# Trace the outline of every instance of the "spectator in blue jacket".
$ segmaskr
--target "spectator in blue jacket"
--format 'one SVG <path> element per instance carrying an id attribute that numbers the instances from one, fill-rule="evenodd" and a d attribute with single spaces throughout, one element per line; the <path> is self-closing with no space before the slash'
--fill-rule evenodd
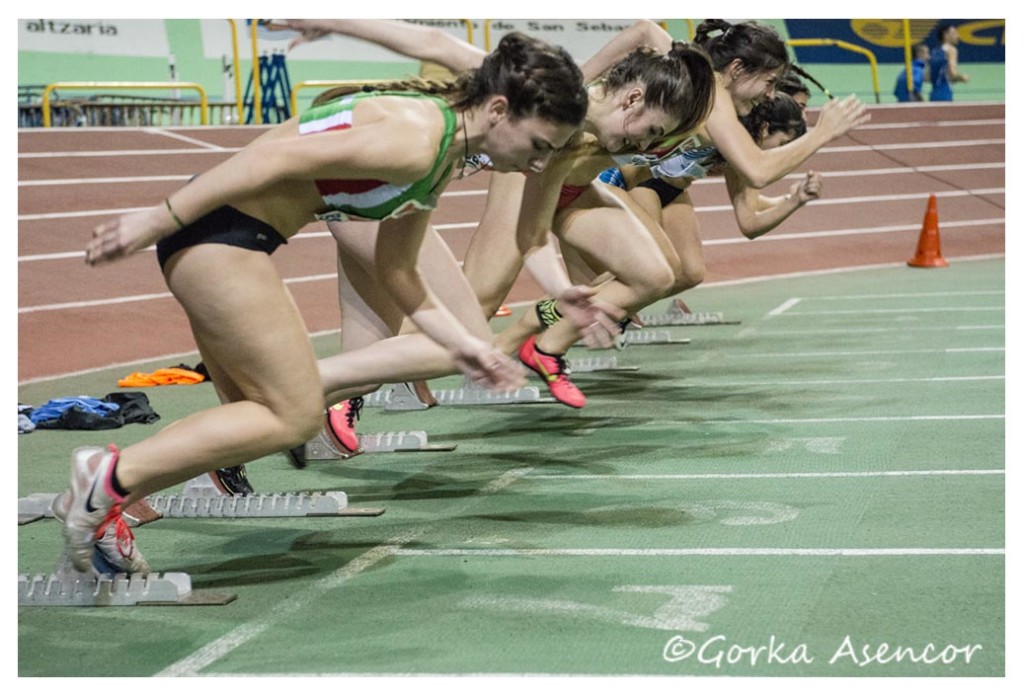
<path id="1" fill-rule="evenodd" d="M 927 45 L 922 42 L 914 46 L 913 53 L 914 57 L 912 63 L 912 91 L 908 89 L 907 74 L 905 69 L 899 73 L 895 85 L 894 94 L 899 102 L 917 102 L 924 101 L 922 90 L 928 68 L 930 56 L 930 51 Z"/>

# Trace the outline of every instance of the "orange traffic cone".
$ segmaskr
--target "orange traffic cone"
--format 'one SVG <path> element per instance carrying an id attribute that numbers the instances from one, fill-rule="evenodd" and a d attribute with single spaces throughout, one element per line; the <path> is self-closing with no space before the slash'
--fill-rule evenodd
<path id="1" fill-rule="evenodd" d="M 909 266 L 918 267 L 948 267 L 948 262 L 942 257 L 938 224 L 937 206 L 935 194 L 931 194 L 929 200 L 915 255 L 907 262 Z"/>
<path id="2" fill-rule="evenodd" d="M 511 316 L 512 312 L 510 308 L 505 305 L 501 305 L 494 315 L 496 317 L 504 317 Z"/>

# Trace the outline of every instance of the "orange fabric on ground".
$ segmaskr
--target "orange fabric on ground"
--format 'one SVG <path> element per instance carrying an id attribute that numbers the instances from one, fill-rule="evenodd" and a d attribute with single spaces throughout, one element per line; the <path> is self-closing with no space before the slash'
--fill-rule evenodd
<path id="1" fill-rule="evenodd" d="M 189 385 L 205 381 L 204 376 L 200 373 L 179 368 L 163 368 L 150 373 L 135 372 L 118 381 L 118 387 L 142 387 L 172 385 Z"/>

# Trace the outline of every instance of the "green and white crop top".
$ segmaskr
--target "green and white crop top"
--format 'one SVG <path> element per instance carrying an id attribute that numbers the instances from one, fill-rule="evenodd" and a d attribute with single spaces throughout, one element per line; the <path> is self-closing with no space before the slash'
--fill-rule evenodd
<path id="1" fill-rule="evenodd" d="M 300 116 L 299 133 L 304 136 L 346 129 L 353 127 L 354 109 L 360 100 L 382 96 L 398 96 L 433 100 L 438 105 L 444 117 L 445 129 L 437 157 L 429 173 L 418 181 L 407 184 L 396 184 L 379 180 L 359 179 L 322 179 L 314 182 L 327 210 L 315 216 L 321 220 L 340 221 L 353 219 L 380 220 L 399 217 L 420 211 L 433 210 L 437 205 L 438 196 L 448 178 L 452 165 L 443 174 L 438 175 L 446 158 L 448 149 L 457 131 L 457 118 L 450 105 L 441 98 L 416 92 L 357 92 L 309 109 Z"/>

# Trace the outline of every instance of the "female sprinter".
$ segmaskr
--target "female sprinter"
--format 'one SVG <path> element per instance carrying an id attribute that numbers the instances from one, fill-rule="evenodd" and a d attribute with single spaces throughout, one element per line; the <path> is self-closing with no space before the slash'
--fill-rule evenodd
<path id="1" fill-rule="evenodd" d="M 673 41 L 658 25 L 644 21 L 621 33 L 584 66 L 584 75 L 604 73 L 588 85 L 589 103 L 582 136 L 543 172 L 527 174 L 492 174 L 484 218 L 470 245 L 463 268 L 477 296 L 484 317 L 492 316 L 525 265 L 566 314 L 573 306 L 564 300 L 564 288 L 571 286 L 560 261 L 547 242 L 556 208 L 601 209 L 609 238 L 601 228 L 586 245 L 620 261 L 612 266 L 616 277 L 602 304 L 619 321 L 626 315 L 618 304 L 646 304 L 646 298 L 658 296 L 672 281 L 671 269 L 651 231 L 633 214 L 628 199 L 607 193 L 608 187 L 592 183 L 596 175 L 611 162 L 610 153 L 645 151 L 653 141 L 674 133 L 687 133 L 699 125 L 710 111 L 714 77 L 709 61 L 701 51 Z M 329 403 L 367 393 L 383 383 L 439 377 L 454 371 L 450 358 L 415 333 L 392 337 L 398 328 L 385 318 L 396 314 L 377 307 L 378 322 L 368 328 L 367 321 L 353 326 L 348 313 L 363 316 L 364 299 L 347 294 L 358 293 L 363 283 L 354 282 L 347 288 L 344 279 L 354 265 L 341 260 L 344 353 L 319 361 Z M 457 42 L 438 33 L 418 39 L 409 36 L 430 31 L 403 23 L 301 20 L 287 23 L 315 37 L 332 31 L 372 40 L 399 51 L 458 68 L 473 60 L 474 48 L 455 49 Z M 325 431 L 342 447 L 354 452 L 359 445 L 352 426 L 360 404 L 354 398 L 329 409 Z M 579 335 L 598 329 L 566 315 Z M 449 254 L 438 239 L 436 260 Z M 349 346 L 370 346 L 371 350 L 349 350 Z M 562 218 L 554 218 L 557 232 Z M 518 346 L 506 345 L 510 354 Z"/>
<path id="2" fill-rule="evenodd" d="M 826 103 L 814 128 L 804 136 L 780 147 L 764 150 L 760 148 L 739 120 L 758 104 L 774 96 L 776 79 L 787 70 L 788 58 L 784 44 L 773 29 L 753 23 L 731 24 L 722 20 L 707 20 L 697 27 L 694 41 L 707 52 L 715 69 L 716 89 L 714 107 L 707 121 L 673 153 L 652 163 L 652 158 L 633 158 L 634 163 L 649 166 L 656 177 L 688 182 L 707 175 L 708 164 L 722 157 L 741 185 L 760 190 L 790 172 L 821 147 L 870 119 L 861 103 L 853 97 Z M 664 286 L 659 300 L 702 281 L 704 269 L 696 218 L 688 192 L 677 190 L 658 192 L 661 216 L 654 216 L 671 247 L 665 255 L 672 265 L 673 280 Z M 580 337 L 572 325 L 549 312 L 542 301 L 536 314 L 528 313 L 499 337 L 499 345 L 528 336 L 519 353 L 523 362 L 536 371 L 537 352 L 560 367 L 564 354 Z M 563 247 L 566 262 L 578 282 L 610 270 L 593 252 L 574 255 Z M 576 386 L 563 384 L 556 390 L 556 382 L 546 377 L 555 397 L 570 406 L 581 406 L 585 401 Z M 633 313 L 644 304 L 619 304 Z M 669 209 L 668 203 L 676 199 L 680 204 Z M 559 397 L 559 392 L 573 397 L 570 401 Z M 591 229 L 590 225 L 579 232 L 580 236 Z M 570 240 L 564 231 L 559 239 Z M 579 237 L 581 250 L 586 241 Z M 542 329 L 539 337 L 530 336 Z"/>
<path id="3" fill-rule="evenodd" d="M 268 131 L 225 162 L 204 173 L 157 206 L 99 225 L 87 249 L 88 264 L 109 262 L 159 242 L 157 252 L 167 283 L 187 314 L 205 365 L 227 403 L 186 417 L 147 440 L 123 449 L 79 448 L 71 457 L 71 488 L 55 500 L 54 513 L 62 520 L 68 553 L 76 569 L 87 572 L 95 549 L 115 571 L 143 572 L 147 566 L 120 517 L 121 506 L 212 469 L 248 461 L 306 442 L 320 427 L 324 404 L 319 372 L 304 323 L 268 254 L 317 217 L 357 217 L 381 220 L 372 253 L 375 272 L 403 312 L 468 376 L 489 388 L 506 389 L 521 383 L 521 368 L 493 345 L 485 320 L 453 314 L 424 284 L 415 261 L 438 196 L 469 155 L 486 154 L 496 169 L 506 171 L 542 170 L 553 154 L 569 141 L 586 115 L 587 96 L 578 67 L 566 52 L 517 33 L 506 37 L 478 68 L 437 89 L 413 82 L 347 94 L 337 93 L 306 112 Z M 472 292 L 461 275 L 431 267 L 432 284 Z"/>

